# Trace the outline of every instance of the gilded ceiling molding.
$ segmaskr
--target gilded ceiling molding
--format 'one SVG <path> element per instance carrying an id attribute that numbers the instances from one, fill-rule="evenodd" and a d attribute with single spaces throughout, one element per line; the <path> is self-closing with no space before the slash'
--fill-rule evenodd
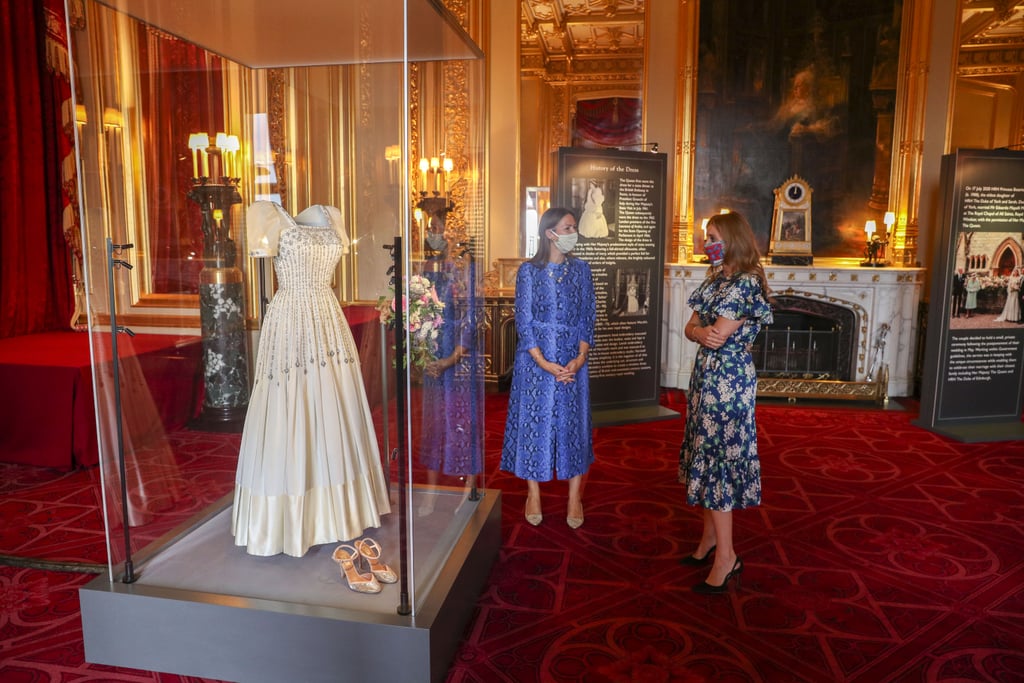
<path id="1" fill-rule="evenodd" d="M 1024 47 L 1017 48 L 967 49 L 961 49 L 958 58 L 957 75 L 962 76 L 968 76 L 1014 74 L 1024 72 Z"/>

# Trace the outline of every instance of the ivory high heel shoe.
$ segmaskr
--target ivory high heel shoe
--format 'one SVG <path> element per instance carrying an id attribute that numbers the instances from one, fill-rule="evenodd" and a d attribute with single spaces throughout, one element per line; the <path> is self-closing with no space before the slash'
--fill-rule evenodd
<path id="1" fill-rule="evenodd" d="M 380 546 L 373 538 L 368 538 L 364 540 L 359 540 L 355 542 L 356 548 L 361 556 L 367 561 L 372 576 L 382 583 L 396 583 L 398 579 L 397 573 L 392 570 L 388 565 L 379 561 L 382 551 Z"/>
<path id="2" fill-rule="evenodd" d="M 584 521 L 582 510 L 582 503 L 580 507 L 581 512 L 579 517 L 569 516 L 566 517 L 566 521 L 568 526 L 573 529 L 579 529 L 583 525 Z"/>
<path id="3" fill-rule="evenodd" d="M 692 588 L 693 592 L 700 594 L 719 594 L 727 592 L 730 580 L 735 576 L 738 589 L 740 586 L 740 575 L 743 570 L 743 562 L 738 556 L 732 569 L 725 577 L 721 585 L 713 585 L 703 581 Z"/>
<path id="4" fill-rule="evenodd" d="M 533 526 L 537 526 L 541 524 L 543 517 L 542 513 L 533 513 L 525 512 L 525 518 L 528 523 Z M 527 504 L 527 510 L 528 508 L 528 502 Z"/>
<path id="5" fill-rule="evenodd" d="M 360 553 L 354 546 L 344 544 L 337 547 L 331 557 L 339 564 L 341 573 L 346 580 L 350 589 L 356 592 L 365 593 L 378 593 L 383 589 L 374 574 L 363 574 L 359 572 L 355 565 L 356 560 L 360 557 Z"/>

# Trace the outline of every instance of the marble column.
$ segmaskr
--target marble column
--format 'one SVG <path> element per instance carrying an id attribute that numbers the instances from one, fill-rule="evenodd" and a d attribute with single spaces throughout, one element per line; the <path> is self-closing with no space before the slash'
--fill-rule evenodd
<path id="1" fill-rule="evenodd" d="M 248 356 L 246 338 L 243 276 L 236 264 L 236 246 L 230 235 L 230 208 L 241 201 L 235 179 L 223 178 L 221 183 L 197 183 L 187 196 L 201 207 L 204 239 L 204 269 L 200 272 L 199 298 L 203 352 L 204 399 L 200 416 L 189 425 L 195 429 L 205 431 L 232 432 L 241 431 L 249 400 Z"/>

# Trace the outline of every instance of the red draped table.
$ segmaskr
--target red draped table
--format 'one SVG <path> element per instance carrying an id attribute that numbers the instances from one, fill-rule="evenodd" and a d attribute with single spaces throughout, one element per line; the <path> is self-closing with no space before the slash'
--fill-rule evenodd
<path id="1" fill-rule="evenodd" d="M 0 339 L 0 461 L 64 469 L 98 463 L 97 428 L 88 333 L 78 332 L 54 332 Z M 139 334 L 134 337 L 118 336 L 119 358 L 137 360 L 151 393 L 154 406 L 166 430 L 182 426 L 194 414 L 201 391 L 200 338 L 196 336 L 150 335 Z M 109 344 L 104 343 L 106 355 L 97 362 L 109 363 Z"/>

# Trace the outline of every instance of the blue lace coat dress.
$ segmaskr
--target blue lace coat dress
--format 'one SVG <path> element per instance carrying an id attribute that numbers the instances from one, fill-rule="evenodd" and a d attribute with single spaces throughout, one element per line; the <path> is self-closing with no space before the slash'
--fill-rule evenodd
<path id="1" fill-rule="evenodd" d="M 546 359 L 565 365 L 578 355 L 580 341 L 593 345 L 596 309 L 591 270 L 586 262 L 572 257 L 561 264 L 548 264 L 540 270 L 527 261 L 519 268 L 516 281 L 515 318 L 518 337 L 501 463 L 501 469 L 527 480 L 547 481 L 553 478 L 568 479 L 586 472 L 593 460 L 588 364 L 577 372 L 574 383 L 559 383 L 530 357 L 529 350 L 537 346 Z"/>
<path id="2" fill-rule="evenodd" d="M 688 393 L 685 435 L 680 454 L 679 479 L 686 487 L 688 503 L 712 510 L 725 511 L 759 505 L 761 498 L 760 466 L 757 447 L 755 413 L 756 376 L 750 348 L 761 328 L 773 320 L 771 309 L 757 277 L 746 272 L 731 277 L 721 276 L 704 282 L 691 296 L 688 303 L 704 325 L 711 325 L 719 316 L 744 322 L 717 350 L 699 347 Z"/>
<path id="3" fill-rule="evenodd" d="M 451 262 L 443 262 L 439 271 L 428 271 L 422 274 L 434 285 L 438 297 L 444 304 L 444 321 L 439 334 L 436 357 L 442 359 L 449 357 L 459 344 L 468 350 L 459 365 L 446 369 L 437 379 L 424 372 L 423 381 L 422 432 L 420 442 L 420 462 L 427 468 L 447 475 L 468 476 L 482 472 L 481 424 L 483 400 L 482 359 L 476 351 L 477 305 L 475 299 L 472 307 L 466 294 L 456 298 L 455 290 L 467 291 L 466 272 Z"/>

